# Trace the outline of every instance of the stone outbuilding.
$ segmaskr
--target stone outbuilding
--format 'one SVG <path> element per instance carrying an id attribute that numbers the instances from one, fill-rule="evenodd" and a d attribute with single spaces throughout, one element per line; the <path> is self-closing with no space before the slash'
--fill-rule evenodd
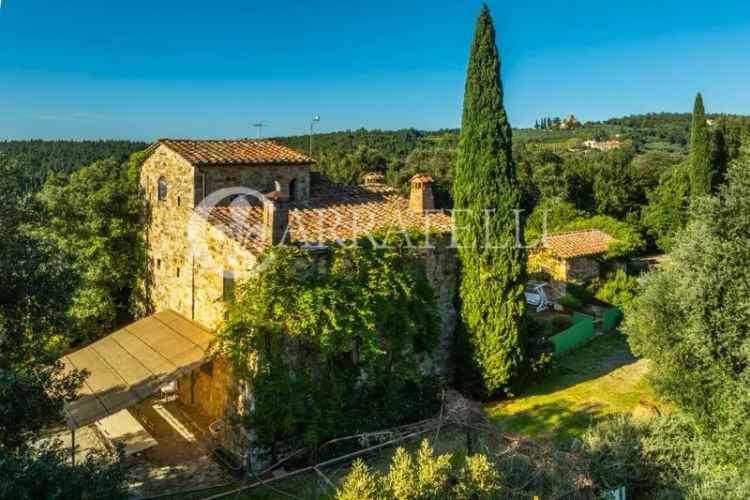
<path id="1" fill-rule="evenodd" d="M 584 283 L 600 276 L 600 265 L 597 258 L 608 251 L 610 244 L 617 240 L 602 231 L 594 229 L 560 233 L 546 236 L 543 240 L 543 244 L 541 248 L 529 252 L 528 261 L 528 273 L 544 273 L 554 282 L 567 282 Z"/>

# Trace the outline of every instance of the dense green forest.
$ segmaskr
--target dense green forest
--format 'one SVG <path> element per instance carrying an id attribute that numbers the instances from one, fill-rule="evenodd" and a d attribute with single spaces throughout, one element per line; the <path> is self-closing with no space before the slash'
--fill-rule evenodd
<path id="1" fill-rule="evenodd" d="M 111 158 L 121 162 L 128 158 L 133 152 L 146 148 L 147 144 L 142 142 L 115 140 L 77 141 L 16 140 L 14 141 L 0 141 L 0 157 L 10 158 L 19 163 L 22 177 L 20 182 L 26 191 L 34 191 L 39 190 L 51 174 L 69 174 L 81 167 L 100 159 Z"/>

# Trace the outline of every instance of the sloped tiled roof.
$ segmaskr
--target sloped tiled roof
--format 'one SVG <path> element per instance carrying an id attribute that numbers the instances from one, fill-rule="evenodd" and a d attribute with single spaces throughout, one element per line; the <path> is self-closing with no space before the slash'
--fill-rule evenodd
<path id="1" fill-rule="evenodd" d="M 234 140 L 200 140 L 178 139 L 158 139 L 156 144 L 162 144 L 181 156 L 193 165 L 265 164 L 307 164 L 314 163 L 313 159 L 292 149 L 271 140 L 238 139 Z"/>
<path id="2" fill-rule="evenodd" d="M 544 246 L 562 258 L 570 258 L 595 255 L 607 252 L 610 244 L 616 240 L 604 232 L 595 229 L 566 232 L 551 235 L 544 237 Z"/>
<path id="3" fill-rule="evenodd" d="M 324 179 L 320 179 L 312 184 L 310 200 L 306 202 L 292 202 L 289 206 L 289 232 L 291 243 L 311 246 L 328 245 L 336 241 L 350 241 L 381 230 L 394 228 L 446 233 L 452 230 L 452 219 L 448 213 L 431 213 L 426 216 L 416 213 L 409 209 L 409 202 L 391 189 L 383 186 L 350 186 L 334 184 Z M 254 253 L 259 254 L 263 249 L 261 226 L 263 208 L 257 201 L 243 206 L 213 207 L 204 215 L 210 223 Z"/>

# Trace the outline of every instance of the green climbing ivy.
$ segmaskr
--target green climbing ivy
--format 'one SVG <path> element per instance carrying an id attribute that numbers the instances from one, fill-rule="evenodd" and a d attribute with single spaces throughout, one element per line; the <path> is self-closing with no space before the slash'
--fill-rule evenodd
<path id="1" fill-rule="evenodd" d="M 436 347 L 439 325 L 433 290 L 427 280 L 416 251 L 407 244 L 413 235 L 390 236 L 359 242 L 357 246 L 337 247 L 322 255 L 294 247 L 276 247 L 268 254 L 270 265 L 257 275 L 238 284 L 236 297 L 229 306 L 223 327 L 217 337 L 216 350 L 231 361 L 237 374 L 250 384 L 254 404 L 242 422 L 253 430 L 260 443 L 270 448 L 275 456 L 280 447 L 304 445 L 312 449 L 325 439 L 420 419 L 435 412 L 439 404 L 439 385 L 434 377 L 421 375 L 417 365 L 420 353 L 428 354 Z"/>

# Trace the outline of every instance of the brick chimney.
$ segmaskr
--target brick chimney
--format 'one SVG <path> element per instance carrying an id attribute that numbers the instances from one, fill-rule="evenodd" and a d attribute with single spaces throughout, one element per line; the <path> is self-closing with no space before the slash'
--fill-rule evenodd
<path id="1" fill-rule="evenodd" d="M 289 223 L 289 195 L 280 191 L 274 191 L 264 195 L 263 210 L 262 233 L 262 237 L 264 245 L 278 245 L 284 242 Z"/>
<path id="2" fill-rule="evenodd" d="M 415 174 L 410 180 L 410 193 L 409 206 L 411 210 L 418 214 L 423 215 L 426 210 L 432 210 L 435 208 L 432 188 L 433 178 L 426 174 Z"/>

